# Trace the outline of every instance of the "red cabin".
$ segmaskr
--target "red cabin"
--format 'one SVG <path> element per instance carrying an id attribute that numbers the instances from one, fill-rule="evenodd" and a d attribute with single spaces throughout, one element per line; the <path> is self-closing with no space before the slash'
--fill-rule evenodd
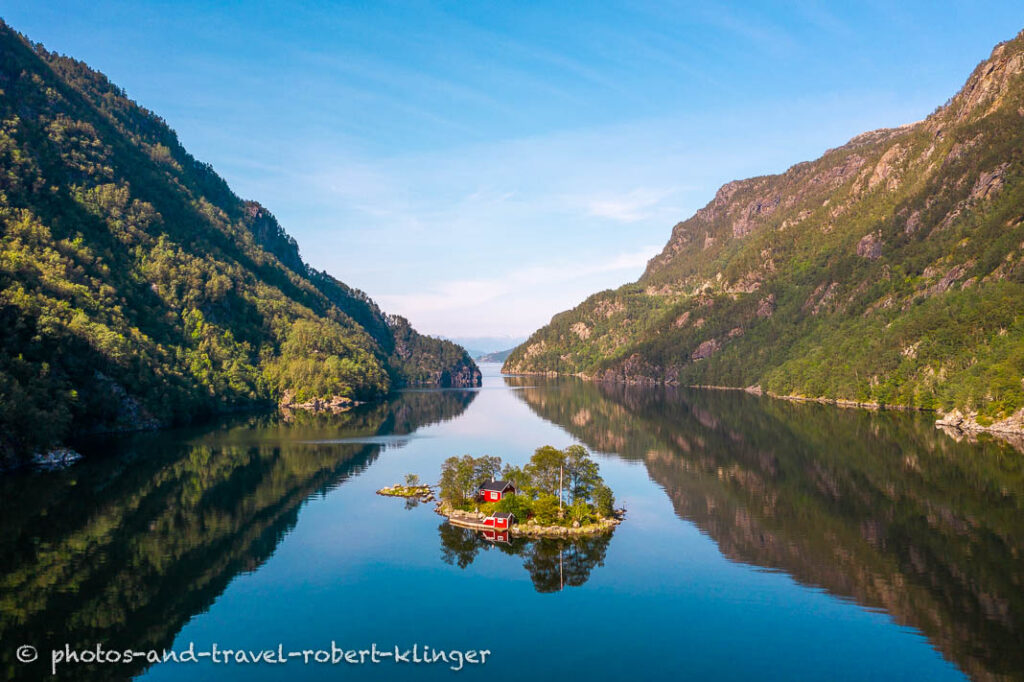
<path id="1" fill-rule="evenodd" d="M 483 519 L 483 525 L 492 526 L 496 529 L 506 530 L 513 524 L 517 522 L 515 515 L 509 512 L 499 512 L 501 513 L 496 513 Z"/>
<path id="2" fill-rule="evenodd" d="M 514 495 L 516 490 L 512 483 L 508 481 L 497 481 L 491 480 L 480 487 L 478 494 L 485 502 L 495 502 L 499 501 L 506 495 Z"/>

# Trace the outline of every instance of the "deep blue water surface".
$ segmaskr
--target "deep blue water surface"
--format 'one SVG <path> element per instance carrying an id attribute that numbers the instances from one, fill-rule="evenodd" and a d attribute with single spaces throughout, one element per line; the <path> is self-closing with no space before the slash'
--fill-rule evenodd
<path id="1" fill-rule="evenodd" d="M 8 477 L 4 482 L 0 536 L 0 675 L 35 680 L 50 666 L 18 664 L 13 649 L 30 642 L 48 659 L 53 646 L 149 649 L 277 649 L 370 648 L 487 649 L 488 663 L 453 672 L 444 664 L 250 664 L 64 665 L 57 679 L 305 679 L 626 680 L 630 679 L 917 680 L 1020 678 L 1024 673 L 1022 454 L 999 442 L 958 443 L 921 417 L 792 404 L 733 393 L 602 386 L 571 380 L 504 378 L 490 365 L 480 391 L 412 391 L 340 416 L 241 416 L 206 427 L 86 443 L 93 456 L 65 472 Z M 521 465 L 540 444 L 563 447 L 577 441 L 591 449 L 628 517 L 611 537 L 573 544 L 552 541 L 498 545 L 444 525 L 431 508 L 373 494 L 411 471 L 432 482 L 447 456 L 492 454 Z"/>

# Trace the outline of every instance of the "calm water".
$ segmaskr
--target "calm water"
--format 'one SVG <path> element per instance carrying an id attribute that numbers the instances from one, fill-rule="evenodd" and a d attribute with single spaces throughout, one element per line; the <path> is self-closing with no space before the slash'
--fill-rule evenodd
<path id="1" fill-rule="evenodd" d="M 65 472 L 0 478 L 0 675 L 34 680 L 48 675 L 50 647 L 150 649 L 220 648 L 289 650 L 402 646 L 492 650 L 487 664 L 453 672 L 443 665 L 278 665 L 146 664 L 62 667 L 58 679 L 373 679 L 696 679 L 1023 679 L 1024 670 L 1024 455 L 998 442 L 956 443 L 920 417 L 791 404 L 734 393 L 602 387 L 571 380 L 503 379 L 489 366 L 480 391 L 407 391 L 392 401 L 334 417 L 244 416 L 199 429 L 148 434 L 88 444 L 91 458 Z M 491 454 L 522 464 L 537 445 L 574 443 L 591 448 L 629 517 L 611 537 L 578 543 L 494 543 L 442 524 L 431 508 L 373 494 L 411 471 L 432 482 L 443 459 L 453 454 Z M 15 648 L 26 643 L 38 646 L 47 665 L 16 663 Z"/>

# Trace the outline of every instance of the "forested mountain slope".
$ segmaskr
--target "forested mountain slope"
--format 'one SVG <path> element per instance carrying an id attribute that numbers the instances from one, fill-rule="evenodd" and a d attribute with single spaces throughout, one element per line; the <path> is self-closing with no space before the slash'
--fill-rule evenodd
<path id="1" fill-rule="evenodd" d="M 460 346 L 416 333 L 403 318 L 385 315 L 366 295 L 303 263 L 296 244 L 264 207 L 238 198 L 211 167 L 192 158 L 162 119 L 128 99 L 124 92 L 81 62 L 46 51 L 0 23 L 0 461 L 58 442 L 74 431 L 140 428 L 185 421 L 200 415 L 276 400 L 288 390 L 299 398 L 335 396 L 369 400 L 401 385 L 479 385 L 479 370 Z"/>
<path id="2" fill-rule="evenodd" d="M 606 380 L 759 387 L 772 393 L 973 412 L 982 425 L 1014 414 L 1024 406 L 1024 33 L 998 47 L 970 76 L 961 91 L 922 122 L 866 133 L 810 162 L 797 164 L 783 173 L 728 183 L 703 210 L 675 226 L 668 243 L 637 282 L 592 296 L 572 310 L 557 315 L 511 354 L 504 371 L 577 373 Z"/>

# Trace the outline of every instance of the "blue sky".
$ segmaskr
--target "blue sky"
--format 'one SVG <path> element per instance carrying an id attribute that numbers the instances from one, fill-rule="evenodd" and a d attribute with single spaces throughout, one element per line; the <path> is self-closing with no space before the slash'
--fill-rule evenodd
<path id="1" fill-rule="evenodd" d="M 525 335 L 589 294 L 633 280 L 665 242 L 672 226 L 709 201 L 719 185 L 733 179 L 781 171 L 867 130 L 918 121 L 947 99 L 995 44 L 1024 29 L 1024 2 L 826 2 L 744 3 L 548 2 L 328 3 L 158 2 L 5 0 L 0 16 L 29 37 L 103 71 L 140 103 L 164 117 L 195 156 L 212 164 L 240 195 L 266 204 L 298 241 L 305 260 L 366 291 L 390 312 L 405 314 L 423 332 L 456 337 Z"/>

